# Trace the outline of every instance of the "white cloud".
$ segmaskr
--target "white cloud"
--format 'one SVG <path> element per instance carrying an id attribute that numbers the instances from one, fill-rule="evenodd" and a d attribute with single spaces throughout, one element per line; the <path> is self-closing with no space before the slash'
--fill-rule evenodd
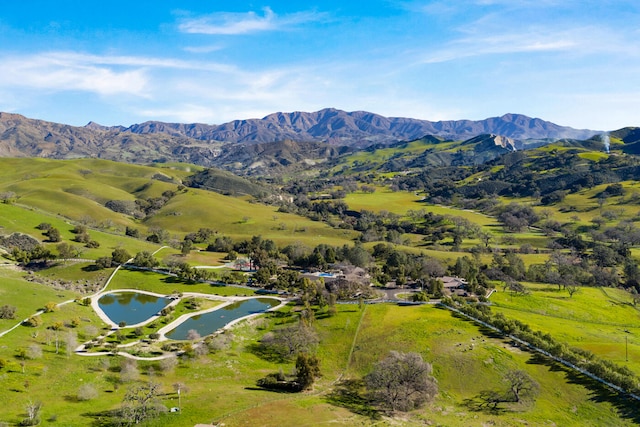
<path id="1" fill-rule="evenodd" d="M 515 33 L 513 34 L 505 34 L 498 36 L 493 36 L 473 38 L 465 38 L 456 40 L 443 49 L 427 53 L 422 62 L 427 63 L 436 63 L 478 56 L 494 54 L 509 54 L 539 52 L 569 51 L 577 47 L 577 43 L 570 38 L 562 39 L 551 36 L 546 36 L 538 34 L 528 34 Z"/>
<path id="2" fill-rule="evenodd" d="M 120 71 L 88 61 L 79 61 L 54 55 L 45 55 L 4 57 L 0 63 L 0 88 L 23 87 L 57 92 L 57 91 L 80 90 L 96 93 L 102 95 L 110 95 L 126 93 L 138 96 L 146 96 L 148 77 L 143 69 L 124 70 Z"/>
<path id="3" fill-rule="evenodd" d="M 637 54 L 640 50 L 640 45 L 636 42 L 631 41 L 627 42 L 619 35 L 613 33 L 606 28 L 594 27 L 569 28 L 560 30 L 538 27 L 529 27 L 514 31 L 510 29 L 504 30 L 478 29 L 465 29 L 465 36 L 452 40 L 439 49 L 431 50 L 423 55 L 421 63 L 440 63 L 465 58 L 476 57 L 485 55 L 554 52 L 565 52 L 571 56 L 582 55 Z"/>
<path id="4" fill-rule="evenodd" d="M 56 92 L 73 91 L 85 91 L 105 96 L 126 94 L 144 98 L 154 96 L 157 91 L 168 89 L 156 81 L 158 74 L 165 70 L 173 70 L 177 72 L 186 70 L 223 75 L 232 75 L 240 72 L 235 66 L 211 62 L 186 61 L 162 58 L 127 56 L 93 55 L 71 52 L 49 52 L 31 55 L 8 55 L 0 58 L 0 87 L 9 90 L 18 87 Z"/>
<path id="5" fill-rule="evenodd" d="M 188 52 L 198 54 L 202 54 L 214 52 L 223 49 L 223 47 L 219 45 L 205 45 L 201 46 L 187 46 L 182 49 Z"/>
<path id="6" fill-rule="evenodd" d="M 252 11 L 245 13 L 217 13 L 202 17 L 183 20 L 178 27 L 180 31 L 193 34 L 222 35 L 235 35 L 269 31 L 284 30 L 305 23 L 321 20 L 325 15 L 321 13 L 313 12 L 301 12 L 279 16 L 273 12 L 269 7 L 263 8 L 263 16 Z"/>

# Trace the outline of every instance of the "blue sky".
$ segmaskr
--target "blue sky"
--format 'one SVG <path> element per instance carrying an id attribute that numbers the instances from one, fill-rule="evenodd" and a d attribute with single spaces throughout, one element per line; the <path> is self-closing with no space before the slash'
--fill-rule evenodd
<path id="1" fill-rule="evenodd" d="M 35 0 L 4 2 L 0 14 L 0 110 L 61 123 L 83 125 L 91 120 L 106 125 L 128 125 L 150 120 L 220 124 L 234 119 L 258 118 L 277 111 L 315 111 L 326 107 L 432 120 L 481 119 L 516 112 L 574 127 L 607 130 L 640 125 L 640 5 L 638 1 L 540 0 L 376 1 L 360 2 L 330 1 L 157 1 L 113 0 L 103 2 Z"/>

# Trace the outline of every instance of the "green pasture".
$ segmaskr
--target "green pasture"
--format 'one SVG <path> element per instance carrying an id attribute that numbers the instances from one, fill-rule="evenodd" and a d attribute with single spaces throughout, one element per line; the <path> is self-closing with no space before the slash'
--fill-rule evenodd
<path id="1" fill-rule="evenodd" d="M 454 149 L 464 149 L 464 147 L 458 147 L 460 143 L 455 141 L 435 142 L 420 140 L 416 140 L 401 145 L 397 145 L 393 147 L 377 149 L 373 151 L 361 151 L 349 155 L 343 158 L 337 168 L 343 165 L 347 165 L 351 167 L 364 164 L 378 165 L 386 161 L 399 157 L 414 157 L 419 155 L 429 149 L 437 147 L 439 151 L 445 152 Z"/>
<path id="2" fill-rule="evenodd" d="M 603 159 L 608 157 L 608 154 L 603 152 L 598 152 L 593 151 L 589 152 L 579 153 L 578 156 L 584 159 L 589 160 L 593 162 L 597 162 Z"/>
<path id="3" fill-rule="evenodd" d="M 325 224 L 292 214 L 277 212 L 277 208 L 210 192 L 192 189 L 179 193 L 153 217 L 139 222 L 128 216 L 108 210 L 104 205 L 108 200 L 133 200 L 137 197 L 159 197 L 164 190 L 177 190 L 177 184 L 152 179 L 159 172 L 171 176 L 177 182 L 189 174 L 186 170 L 138 166 L 100 160 L 79 160 L 69 161 L 39 160 L 32 165 L 25 159 L 0 159 L 0 190 L 16 192 L 18 205 L 1 205 L 2 214 L 0 224 L 8 231 L 21 231 L 34 235 L 34 227 L 41 222 L 49 222 L 60 230 L 65 241 L 74 238 L 69 231 L 74 225 L 64 223 L 68 220 L 88 222 L 90 226 L 98 226 L 122 233 L 125 226 L 137 228 L 144 234 L 149 226 L 161 227 L 181 239 L 180 235 L 206 227 L 235 238 L 246 238 L 258 234 L 285 244 L 300 241 L 312 247 L 321 243 L 340 245 L 351 242 L 355 232 L 334 229 Z M 134 243 L 131 239 L 106 235 L 94 236 L 95 230 L 88 233 L 101 244 L 101 248 L 83 251 L 83 255 L 89 258 L 107 255 L 117 246 L 121 245 L 133 252 L 152 249 L 148 243 Z"/>
<path id="4" fill-rule="evenodd" d="M 342 245 L 349 242 L 355 235 L 353 231 L 333 229 L 326 224 L 293 214 L 278 212 L 276 207 L 264 205 L 197 189 L 191 189 L 186 193 L 177 195 L 153 217 L 144 223 L 148 226 L 157 226 L 178 233 L 192 232 L 204 227 L 213 229 L 225 235 L 237 238 L 246 238 L 256 235 L 285 244 L 300 241 L 312 247 L 322 243 L 334 245 Z"/>
<path id="5" fill-rule="evenodd" d="M 6 267 L 0 268 L 0 305 L 10 305 L 16 307 L 16 315 L 15 319 L 0 319 L 0 332 L 7 330 L 44 307 L 49 302 L 54 302 L 58 303 L 78 297 L 77 293 L 63 290 L 59 290 L 37 283 L 25 280 L 25 273 Z"/>
<path id="6" fill-rule="evenodd" d="M 228 261 L 224 259 L 227 255 L 226 253 L 210 252 L 203 250 L 194 250 L 184 257 L 178 254 L 173 256 L 174 259 L 180 259 L 194 266 L 220 266 L 225 265 Z M 167 255 L 164 251 L 158 254 L 166 257 Z M 222 269 L 215 269 L 213 271 L 219 271 Z"/>
<path id="7" fill-rule="evenodd" d="M 625 191 L 625 195 L 606 198 L 601 207 L 599 201 L 599 194 L 610 184 L 603 184 L 571 194 L 567 194 L 563 201 L 549 206 L 533 206 L 540 213 L 546 211 L 550 213 L 550 219 L 565 223 L 573 223 L 592 226 L 591 220 L 597 217 L 607 216 L 609 214 L 613 215 L 611 219 L 607 219 L 605 226 L 612 226 L 623 220 L 635 220 L 640 210 L 639 198 L 640 194 L 640 183 L 635 181 L 625 181 L 621 183 Z M 518 201 L 516 198 L 510 201 Z"/>
<path id="8" fill-rule="evenodd" d="M 124 268 L 119 270 L 110 283 L 107 290 L 128 289 L 142 290 L 167 295 L 176 292 L 195 292 L 215 295 L 230 296 L 248 296 L 255 295 L 255 291 L 251 289 L 243 288 L 232 286 L 216 286 L 205 283 L 187 283 L 175 277 L 147 271 L 129 270 Z"/>
<path id="9" fill-rule="evenodd" d="M 530 325 L 532 329 L 547 332 L 560 341 L 592 351 L 596 355 L 626 366 L 640 374 L 640 307 L 633 306 L 630 296 L 626 291 L 618 289 L 581 287 L 571 298 L 566 290 L 560 290 L 557 286 L 528 284 L 530 295 L 514 295 L 501 289 L 491 296 L 492 311 L 504 313 L 507 317 L 517 319 Z M 629 361 L 626 361 L 627 348 Z"/>
<path id="10" fill-rule="evenodd" d="M 385 210 L 389 212 L 401 215 L 407 215 L 408 210 L 431 212 L 435 214 L 461 217 L 481 226 L 486 226 L 499 224 L 494 218 L 488 216 L 474 211 L 445 206 L 428 204 L 422 201 L 422 197 L 412 192 L 399 191 L 395 192 L 389 190 L 381 189 L 373 193 L 369 193 L 359 192 L 347 194 L 345 201 L 350 208 L 354 210 L 367 210 L 375 212 L 379 212 Z"/>
<path id="11" fill-rule="evenodd" d="M 415 416 L 427 424 L 456 426 L 483 425 L 509 426 L 524 423 L 531 425 L 565 425 L 569 426 L 632 425 L 631 421 L 617 418 L 614 407 L 608 402 L 597 402 L 589 398 L 593 392 L 582 385 L 567 382 L 573 376 L 562 369 L 542 363 L 539 358 L 511 346 L 501 338 L 483 334 L 475 324 L 456 318 L 448 311 L 431 306 L 401 307 L 390 305 L 368 306 L 356 342 L 349 374 L 355 377 L 365 374 L 373 363 L 392 349 L 418 352 L 433 365 L 440 391 L 436 401 Z M 541 394 L 533 407 L 495 414 L 470 410 L 464 404 L 465 399 L 472 399 L 482 390 L 498 388 L 502 386 L 501 376 L 509 369 L 524 369 L 541 385 Z"/>
<path id="12" fill-rule="evenodd" d="M 132 200 L 134 192 L 140 197 L 159 197 L 164 190 L 175 190 L 182 177 L 188 176 L 187 172 L 176 169 L 165 169 L 161 173 L 174 179 L 175 183 L 162 182 L 153 178 L 160 171 L 156 168 L 99 160 L 86 159 L 76 160 L 12 159 L 2 158 L 0 162 L 0 169 L 4 170 L 0 175 L 0 189 L 17 193 L 19 203 L 76 220 L 87 216 L 97 221 L 109 221 L 121 225 L 132 225 L 132 219 L 103 207 L 107 200 Z"/>
<path id="13" fill-rule="evenodd" d="M 419 201 L 423 198 L 411 192 L 393 192 L 385 189 L 379 188 L 376 192 L 372 193 L 356 192 L 347 194 L 344 200 L 351 209 L 359 211 L 364 210 L 379 212 L 385 210 L 389 212 L 405 216 L 408 210 L 419 210 L 425 206 Z"/>
<path id="14" fill-rule="evenodd" d="M 396 425 L 401 421 L 383 418 L 375 419 L 356 413 L 358 408 L 351 400 L 331 399 L 331 392 L 342 380 L 359 378 L 370 370 L 372 365 L 391 350 L 416 351 L 433 364 L 440 392 L 435 401 L 423 409 L 402 417 L 401 425 L 490 425 L 505 426 L 525 422 L 531 425 L 544 425 L 551 422 L 562 426 L 633 425 L 633 421 L 620 417 L 612 403 L 589 398 L 594 391 L 564 370 L 549 366 L 529 354 L 512 347 L 500 338 L 484 335 L 475 324 L 456 318 L 448 311 L 431 306 L 403 307 L 392 305 L 367 305 L 363 312 L 357 305 L 338 305 L 338 315 L 329 318 L 321 311 L 317 313 L 315 325 L 321 338 L 318 354 L 321 359 L 322 376 L 311 393 L 285 394 L 262 391 L 253 387 L 256 380 L 271 372 L 292 370 L 292 363 L 265 360 L 252 350 L 253 343 L 277 324 L 285 324 L 295 318 L 297 309 L 270 314 L 238 324 L 227 333 L 233 336 L 231 347 L 203 357 L 181 361 L 173 371 L 162 371 L 158 362 L 138 362 L 139 382 L 152 378 L 163 386 L 162 402 L 167 406 L 177 406 L 177 396 L 170 385 L 180 381 L 190 389 L 182 397 L 182 414 L 166 414 L 144 426 L 180 426 L 223 421 L 227 426 L 242 426 L 255 424 L 287 426 L 324 424 L 366 426 L 375 423 L 379 425 Z M 43 425 L 60 425 L 77 426 L 90 424 L 103 411 L 117 408 L 129 384 L 120 382 L 119 368 L 122 358 L 67 356 L 64 348 L 56 355 L 53 343 L 46 344 L 46 324 L 74 317 L 87 318 L 87 323 L 102 327 L 89 308 L 73 303 L 45 316 L 45 325 L 37 328 L 23 327 L 0 339 L 0 357 L 10 362 L 1 372 L 5 387 L 0 389 L 0 399 L 8 404 L 0 417 L 0 421 L 15 423 L 21 420 L 25 398 L 43 401 Z M 496 413 L 472 411 L 463 403 L 484 389 L 502 387 L 501 377 L 507 369 L 524 369 L 541 384 L 541 394 L 534 406 Z M 39 344 L 44 350 L 42 358 L 24 361 L 24 374 L 20 361 L 13 356 L 17 347 Z M 80 386 L 89 383 L 98 390 L 98 397 L 87 402 L 77 401 L 76 396 Z M 121 286 L 135 280 L 143 283 L 146 279 L 127 277 L 129 272 L 122 272 Z M 57 393 L 50 393 L 54 383 Z"/>
<path id="15" fill-rule="evenodd" d="M 18 205 L 0 204 L 0 232 L 7 235 L 16 232 L 28 234 L 37 239 L 50 248 L 52 252 L 57 253 L 56 247 L 57 243 L 48 243 L 42 231 L 36 228 L 40 223 L 48 223 L 60 231 L 62 241 L 76 247 L 81 250 L 80 258 L 93 259 L 103 256 L 109 256 L 115 248 L 123 248 L 134 254 L 140 251 L 155 251 L 159 245 L 120 234 L 88 228 L 88 233 L 92 239 L 100 243 L 100 248 L 86 248 L 83 244 L 71 240 L 76 236 L 71 231 L 76 226 L 61 216 L 52 215 L 38 209 L 33 209 Z"/>
<path id="16" fill-rule="evenodd" d="M 296 394 L 266 392 L 255 387 L 257 379 L 276 371 L 292 372 L 293 362 L 264 358 L 255 345 L 266 332 L 296 321 L 301 306 L 289 305 L 276 313 L 269 313 L 238 324 L 225 333 L 232 337 L 230 347 L 202 357 L 181 359 L 175 370 L 163 371 L 159 362 L 138 362 L 139 381 L 155 380 L 162 385 L 162 402 L 169 407 L 179 404 L 171 384 L 182 382 L 190 389 L 182 395 L 182 414 L 166 414 L 144 426 L 181 426 L 221 422 L 228 426 L 272 425 L 289 426 L 329 424 L 351 426 L 387 425 L 506 426 L 520 425 L 571 426 L 631 426 L 640 423 L 638 411 L 578 375 L 524 351 L 439 307 L 415 306 L 338 304 L 335 317 L 318 308 L 314 323 L 321 341 L 317 351 L 323 373 L 311 392 Z M 101 243 L 99 249 L 83 249 L 82 258 L 92 259 L 108 255 L 119 246 L 133 254 L 142 250 L 153 252 L 161 246 L 121 235 L 124 226 L 134 226 L 144 233 L 148 227 L 162 227 L 176 239 L 205 227 L 236 239 L 260 235 L 281 245 L 298 242 L 311 247 L 323 243 L 339 246 L 351 243 L 358 233 L 331 228 L 324 223 L 277 211 L 275 207 L 195 189 L 177 193 L 156 215 L 141 222 L 104 208 L 105 200 L 157 197 L 167 190 L 177 190 L 177 183 L 194 170 L 190 165 L 135 166 L 100 160 L 55 161 L 36 159 L 0 159 L 0 191 L 15 191 L 19 197 L 17 204 L 0 204 L 0 230 L 4 235 L 18 230 L 45 241 L 37 225 L 47 221 L 60 230 L 64 242 L 80 246 L 72 240 L 75 221 L 88 216 L 114 233 L 89 229 L 91 237 Z M 0 423 L 17 424 L 23 417 L 27 401 L 43 401 L 42 424 L 72 426 L 101 425 L 104 412 L 118 407 L 129 385 L 120 382 L 120 357 L 68 355 L 63 345 L 56 354 L 54 339 L 70 331 L 77 333 L 79 343 L 90 337 L 87 331 L 106 327 L 91 308 L 74 301 L 40 317 L 44 323 L 36 328 L 21 326 L 0 338 L 0 358 L 7 363 L 0 370 L 0 401 L 7 403 L 0 413 Z M 584 288 L 572 297 L 553 286 L 527 284 L 532 293 L 518 297 L 500 289 L 491 298 L 492 310 L 520 320 L 557 338 L 640 372 L 640 313 L 626 293 L 613 289 Z M 362 401 L 332 394 L 347 379 L 360 379 L 391 350 L 416 351 L 432 364 L 440 392 L 435 401 L 421 410 L 393 419 L 365 415 L 372 412 Z M 36 284 L 12 266 L 0 268 L 0 305 L 13 304 L 19 309 L 15 320 L 0 320 L 0 332 L 8 329 L 49 303 L 79 299 L 87 293 L 54 289 L 64 281 L 81 289 L 87 283 L 103 283 L 114 269 L 95 270 L 90 262 L 55 262 L 52 268 L 34 274 L 46 284 Z M 392 212 L 404 216 L 410 210 L 464 217 L 494 235 L 493 247 L 546 246 L 547 238 L 534 230 L 518 233 L 505 233 L 495 219 L 473 211 L 424 204 L 413 192 L 390 192 L 379 187 L 375 193 L 350 193 L 345 200 L 351 209 Z M 508 407 L 502 412 L 475 411 L 465 403 L 484 390 L 504 387 L 502 376 L 510 369 L 525 369 L 541 386 L 541 395 L 531 407 Z M 252 289 L 185 282 L 159 273 L 120 269 L 107 289 L 137 289 L 160 293 L 191 292 L 229 296 L 256 294 Z M 575 214 L 583 224 L 601 213 L 595 196 L 605 185 L 568 196 L 561 205 L 548 207 L 552 218 L 568 223 Z M 448 244 L 426 249 L 415 235 L 411 246 L 396 246 L 402 250 L 434 257 L 451 265 L 458 257 L 471 256 L 469 252 L 453 252 Z M 155 256 L 161 261 L 170 257 L 195 265 L 222 265 L 224 254 L 194 251 L 182 258 L 174 248 L 165 248 Z M 626 196 L 608 199 L 601 209 L 625 209 L 620 218 L 631 218 L 639 210 L 632 193 L 640 190 L 640 184 L 628 182 Z M 77 392 L 82 384 L 93 384 L 99 395 L 88 402 L 77 401 Z M 43 356 L 22 360 L 16 350 L 39 344 Z M 545 262 L 548 254 L 520 254 L 526 265 Z M 160 172 L 174 179 L 173 183 L 159 181 L 152 176 Z M 468 249 L 482 242 L 466 239 L 461 248 Z M 411 143 L 405 149 L 419 151 L 425 147 Z M 502 237 L 513 236 L 515 243 L 503 244 Z M 481 253 L 481 260 L 491 263 L 491 254 Z M 213 269 L 217 276 L 227 269 Z M 176 315 L 187 311 L 180 305 Z M 62 326 L 57 333 L 50 328 Z"/>

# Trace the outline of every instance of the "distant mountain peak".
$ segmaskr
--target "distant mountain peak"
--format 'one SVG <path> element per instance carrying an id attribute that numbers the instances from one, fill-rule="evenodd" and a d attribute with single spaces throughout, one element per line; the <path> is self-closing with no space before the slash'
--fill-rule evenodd
<path id="1" fill-rule="evenodd" d="M 92 121 L 91 121 L 84 126 L 84 127 L 88 129 L 98 130 L 102 130 L 107 128 L 108 127 L 104 126 Z"/>
<path id="2" fill-rule="evenodd" d="M 56 158 L 95 157 L 134 162 L 167 161 L 182 161 L 208 166 L 218 161 L 223 155 L 221 146 L 230 147 L 236 145 L 242 150 L 254 152 L 247 145 L 259 145 L 264 152 L 270 144 L 282 151 L 277 161 L 289 162 L 305 156 L 299 151 L 312 150 L 314 158 L 322 161 L 326 147 L 322 148 L 317 144 L 330 144 L 333 148 L 382 146 L 420 139 L 428 136 L 449 140 L 464 141 L 483 135 L 483 144 L 476 149 L 512 149 L 526 139 L 550 141 L 562 138 L 586 139 L 600 132 L 575 129 L 513 113 L 481 120 L 465 120 L 433 121 L 399 117 L 387 117 L 367 111 L 349 112 L 334 108 L 325 108 L 315 112 L 277 112 L 260 119 L 237 120 L 219 125 L 196 123 L 187 124 L 150 121 L 129 126 L 104 126 L 94 122 L 78 127 L 27 118 L 14 113 L 0 113 L 0 155 L 49 157 Z M 314 143 L 301 148 L 295 145 L 301 143 Z M 241 155 L 236 150 L 233 155 Z"/>

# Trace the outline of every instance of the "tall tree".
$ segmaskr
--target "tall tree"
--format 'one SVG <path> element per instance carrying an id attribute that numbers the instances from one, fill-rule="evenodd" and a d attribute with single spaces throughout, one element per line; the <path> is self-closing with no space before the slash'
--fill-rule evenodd
<path id="1" fill-rule="evenodd" d="M 432 366 L 423 360 L 421 355 L 417 353 L 405 353 L 393 351 L 384 359 L 375 364 L 374 368 L 364 379 L 370 396 L 377 404 L 392 411 L 409 411 L 420 407 L 435 396 L 438 391 L 436 380 L 432 375 Z"/>
<path id="2" fill-rule="evenodd" d="M 136 384 L 130 387 L 126 392 L 120 412 L 121 421 L 129 425 L 138 424 L 143 421 L 154 417 L 167 410 L 161 403 L 158 397 L 161 391 L 160 384 L 152 382 L 142 384 Z"/>
<path id="3" fill-rule="evenodd" d="M 520 401 L 534 399 L 539 394 L 539 385 L 526 371 L 520 370 L 511 370 L 504 376 L 508 384 L 508 393 L 510 396 L 512 402 L 520 403 Z"/>
<path id="4" fill-rule="evenodd" d="M 112 253 L 112 259 L 114 263 L 119 264 L 123 264 L 127 262 L 131 257 L 131 256 L 127 250 L 120 248 L 116 248 Z"/>
<path id="5" fill-rule="evenodd" d="M 297 381 L 303 391 L 304 390 L 311 388 L 316 378 L 320 375 L 319 360 L 315 355 L 311 355 L 307 353 L 302 352 L 297 354 L 296 363 L 296 375 Z"/>

